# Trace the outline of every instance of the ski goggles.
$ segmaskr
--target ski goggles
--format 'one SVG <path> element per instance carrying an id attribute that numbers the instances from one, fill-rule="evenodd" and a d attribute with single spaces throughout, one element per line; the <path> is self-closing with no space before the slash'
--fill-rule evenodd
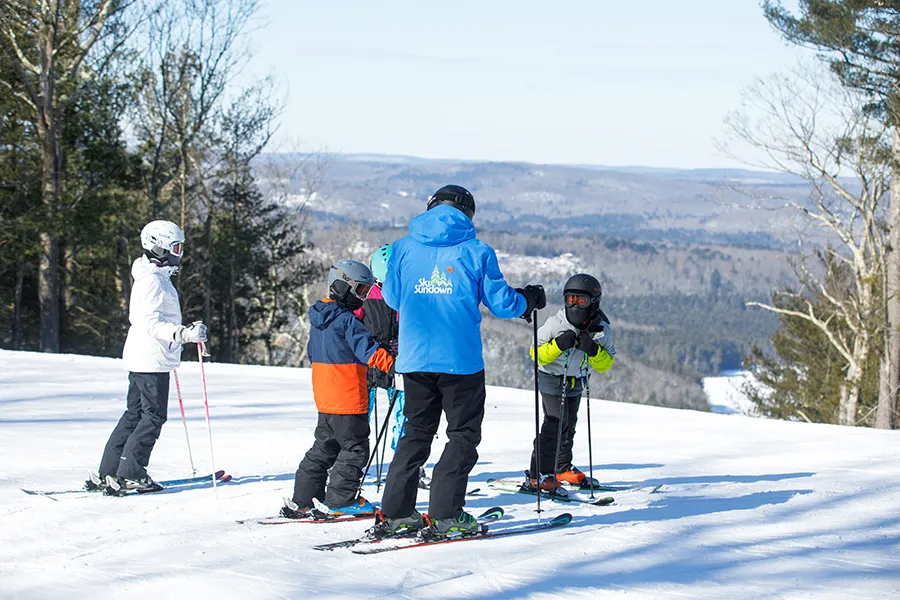
<path id="1" fill-rule="evenodd" d="M 170 252 L 175 255 L 179 256 L 179 257 L 183 255 L 183 242 L 177 242 L 172 244 Z"/>
<path id="2" fill-rule="evenodd" d="M 587 294 L 570 292 L 566 292 L 564 296 L 565 307 L 585 307 L 591 304 L 591 296 Z"/>
<path id="3" fill-rule="evenodd" d="M 354 294 L 360 299 L 366 299 L 370 292 L 372 288 L 371 284 L 356 282 L 351 282 L 351 289 Z"/>

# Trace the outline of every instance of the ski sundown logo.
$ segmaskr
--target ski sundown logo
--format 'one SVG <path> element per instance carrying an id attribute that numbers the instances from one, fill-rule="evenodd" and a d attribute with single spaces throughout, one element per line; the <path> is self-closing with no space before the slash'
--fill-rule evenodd
<path id="1" fill-rule="evenodd" d="M 452 281 L 447 275 L 440 272 L 436 265 L 432 272 L 430 279 L 420 278 L 418 283 L 414 289 L 414 293 L 419 294 L 427 294 L 448 295 L 453 293 Z M 449 267 L 448 271 L 452 272 Z"/>

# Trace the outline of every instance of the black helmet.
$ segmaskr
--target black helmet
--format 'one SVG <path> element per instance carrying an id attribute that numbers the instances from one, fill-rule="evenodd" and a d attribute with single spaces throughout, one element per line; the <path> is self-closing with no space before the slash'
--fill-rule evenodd
<path id="1" fill-rule="evenodd" d="M 468 190 L 461 186 L 455 185 L 446 185 L 435 192 L 429 199 L 426 210 L 430 210 L 441 204 L 448 204 L 462 211 L 470 220 L 474 218 L 476 207 L 474 197 Z"/>
<path id="2" fill-rule="evenodd" d="M 564 301 L 567 320 L 574 326 L 581 328 L 585 328 L 599 311 L 599 306 L 602 295 L 601 283 L 594 277 L 583 273 L 574 275 L 567 281 L 564 287 Z"/>
<path id="3" fill-rule="evenodd" d="M 588 294 L 595 303 L 599 304 L 602 294 L 601 284 L 596 278 L 588 274 L 581 273 L 572 276 L 566 283 L 563 290 L 565 295 L 566 292 L 578 292 Z"/>

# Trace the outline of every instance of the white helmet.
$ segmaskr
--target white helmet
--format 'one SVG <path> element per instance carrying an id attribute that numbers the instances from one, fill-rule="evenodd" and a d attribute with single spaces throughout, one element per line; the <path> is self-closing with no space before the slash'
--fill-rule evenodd
<path id="1" fill-rule="evenodd" d="M 170 221 L 158 220 L 146 224 L 141 232 L 141 244 L 149 259 L 156 261 L 161 266 L 178 266 L 183 255 L 183 245 L 186 237 L 180 227 Z"/>

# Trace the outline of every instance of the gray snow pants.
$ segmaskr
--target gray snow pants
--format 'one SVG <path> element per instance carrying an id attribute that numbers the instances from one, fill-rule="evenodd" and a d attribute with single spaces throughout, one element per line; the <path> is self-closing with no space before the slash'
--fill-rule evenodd
<path id="1" fill-rule="evenodd" d="M 167 419 L 167 415 L 170 374 L 166 373 L 129 373 L 129 384 L 126 409 L 109 438 L 102 457 L 99 472 L 101 478 L 110 475 L 136 480 L 146 477 L 150 456 L 163 426 Z"/>

